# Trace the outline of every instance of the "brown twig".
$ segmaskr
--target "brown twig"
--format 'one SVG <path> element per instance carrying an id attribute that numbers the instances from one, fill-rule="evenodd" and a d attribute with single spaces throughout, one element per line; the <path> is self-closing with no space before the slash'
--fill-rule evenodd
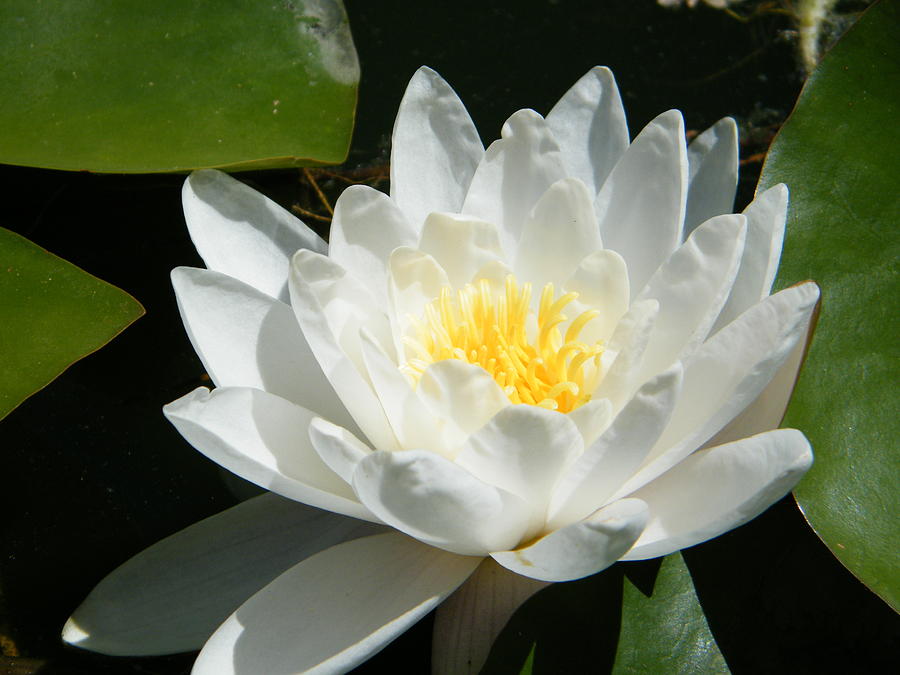
<path id="1" fill-rule="evenodd" d="M 302 171 L 306 179 L 312 186 L 322 204 L 332 217 L 334 212 L 330 203 L 324 193 L 319 186 L 312 173 L 308 168 L 304 167 Z M 330 220 L 329 218 L 323 218 L 325 220 Z"/>
<path id="2" fill-rule="evenodd" d="M 331 217 L 324 216 L 308 210 L 296 204 L 291 206 L 291 210 L 299 215 L 304 216 L 327 223 L 330 223 L 332 219 Z"/>
<path id="3" fill-rule="evenodd" d="M 390 169 L 389 165 L 383 165 L 379 166 L 358 168 L 335 171 L 324 169 L 314 169 L 314 175 L 318 174 L 350 184 L 358 184 L 372 181 L 377 182 L 388 179 Z"/>
<path id="4" fill-rule="evenodd" d="M 778 15 L 793 15 L 792 9 L 781 8 L 777 2 L 765 2 L 755 7 L 746 14 L 742 14 L 735 10 L 727 7 L 722 10 L 732 18 L 742 23 L 748 23 L 762 16 L 775 14 Z"/>
<path id="5" fill-rule="evenodd" d="M 741 160 L 740 160 L 739 164 L 742 166 L 750 164 L 761 163 L 765 159 L 766 153 L 764 152 L 760 152 L 749 156 Z"/>

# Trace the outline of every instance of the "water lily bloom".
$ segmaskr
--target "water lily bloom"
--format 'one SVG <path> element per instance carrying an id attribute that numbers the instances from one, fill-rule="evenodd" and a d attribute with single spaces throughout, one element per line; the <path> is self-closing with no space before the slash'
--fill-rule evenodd
<path id="1" fill-rule="evenodd" d="M 187 227 L 208 269 L 178 268 L 171 275 L 187 333 L 217 388 L 200 388 L 165 407 L 165 415 L 195 448 L 230 471 L 271 491 L 174 535 L 127 562 L 98 585 L 63 629 L 68 643 L 110 654 L 161 654 L 200 648 L 195 673 L 342 672 L 365 660 L 437 606 L 487 560 L 525 578 L 551 583 L 582 578 L 621 560 L 652 559 L 705 541 L 750 520 L 788 492 L 812 463 L 811 449 L 800 431 L 776 428 L 795 380 L 818 291 L 811 281 L 770 295 L 781 249 L 788 195 L 783 185 L 761 193 L 742 214 L 731 214 L 737 178 L 737 138 L 734 120 L 725 118 L 686 145 L 682 116 L 675 110 L 660 114 L 631 141 L 612 72 L 595 67 L 568 91 L 545 118 L 530 109 L 515 112 L 486 150 L 456 93 L 432 69 L 416 72 L 401 103 L 393 134 L 390 196 L 365 186 L 350 187 L 338 198 L 328 244 L 286 211 L 223 173 L 202 170 L 188 177 L 183 190 Z"/>

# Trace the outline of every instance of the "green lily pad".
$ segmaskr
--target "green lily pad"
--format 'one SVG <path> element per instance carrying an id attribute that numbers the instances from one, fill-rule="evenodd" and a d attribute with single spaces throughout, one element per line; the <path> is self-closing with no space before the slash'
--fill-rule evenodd
<path id="1" fill-rule="evenodd" d="M 144 313 L 143 307 L 127 293 L 93 276 L 10 231 L 0 228 L 0 365 L 0 420 L 29 396 L 44 387 L 73 363 L 103 346 Z"/>
<path id="2" fill-rule="evenodd" d="M 346 157 L 354 120 L 359 67 L 341 0 L 234 0 L 224 3 L 213 0 L 157 0 L 153 2 L 94 0 L 8 0 L 0 4 L 0 163 L 70 170 L 131 173 L 184 171 L 208 166 L 238 170 L 340 162 Z"/>
<path id="3" fill-rule="evenodd" d="M 533 646 L 527 657 L 527 658 L 520 672 L 520 675 L 532 675 L 533 669 L 534 655 L 536 647 L 537 646 Z"/>
<path id="4" fill-rule="evenodd" d="M 679 552 L 663 558 L 651 589 L 640 589 L 626 577 L 623 595 L 621 624 L 613 671 L 614 675 L 642 675 L 646 673 L 703 673 L 707 675 L 730 672 L 714 639 L 696 594 L 691 576 Z"/>
<path id="5" fill-rule="evenodd" d="M 896 262 L 900 253 L 897 225 L 900 213 L 898 148 L 900 144 L 900 88 L 900 44 L 895 37 L 900 21 L 900 3 L 884 1 L 869 9 L 825 58 L 806 85 L 792 115 L 775 140 L 764 168 L 759 190 L 784 181 L 791 189 L 791 206 L 778 288 L 809 278 L 819 281 L 823 292 L 822 312 L 809 355 L 784 424 L 804 430 L 816 451 L 816 463 L 794 493 L 810 525 L 843 564 L 895 609 L 900 609 L 900 494 L 897 488 L 900 460 L 896 445 L 900 432 L 900 407 L 895 392 L 899 378 L 900 344 L 897 339 L 900 310 Z"/>

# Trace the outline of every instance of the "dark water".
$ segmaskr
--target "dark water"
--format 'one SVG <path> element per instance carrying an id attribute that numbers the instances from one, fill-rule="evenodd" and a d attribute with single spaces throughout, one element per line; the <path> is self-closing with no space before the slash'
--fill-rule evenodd
<path id="1" fill-rule="evenodd" d="M 0 223 L 136 296 L 148 314 L 106 348 L 80 362 L 0 424 L 0 632 L 13 642 L 20 658 L 0 658 L 0 673 L 189 673 L 193 655 L 148 659 L 112 659 L 63 648 L 57 636 L 66 618 L 98 580 L 124 560 L 160 538 L 236 502 L 218 469 L 188 446 L 160 415 L 161 405 L 204 383 L 203 369 L 183 332 L 168 279 L 171 267 L 201 264 L 188 238 L 180 209 L 181 176 L 102 176 L 2 167 L 3 200 Z M 684 112 L 688 129 L 701 130 L 725 114 L 735 116 L 742 129 L 745 157 L 764 151 L 773 132 L 788 113 L 802 83 L 783 16 L 771 14 L 743 23 L 713 10 L 664 11 L 649 0 L 476 3 L 348 2 L 348 8 L 363 70 L 356 135 L 347 165 L 371 167 L 386 163 L 393 118 L 408 77 L 423 63 L 438 69 L 461 94 L 487 143 L 497 136 L 504 117 L 522 106 L 545 112 L 580 75 L 597 63 L 612 67 L 620 85 L 633 134 L 658 113 L 675 106 Z M 714 634 L 730 668 L 737 673 L 885 672 L 899 631 L 895 616 L 841 567 L 807 528 L 792 502 L 787 499 L 747 526 L 684 554 Z M 537 672 L 602 672 L 608 668 L 619 622 L 606 580 L 573 583 L 554 591 L 568 613 L 561 621 L 519 621 L 504 638 L 510 654 L 522 658 L 537 630 Z M 426 619 L 359 671 L 428 672 L 430 621 Z M 296 170 L 241 176 L 284 204 L 310 204 L 310 191 L 299 184 Z M 752 161 L 743 165 L 738 207 L 749 201 L 761 165 Z"/>

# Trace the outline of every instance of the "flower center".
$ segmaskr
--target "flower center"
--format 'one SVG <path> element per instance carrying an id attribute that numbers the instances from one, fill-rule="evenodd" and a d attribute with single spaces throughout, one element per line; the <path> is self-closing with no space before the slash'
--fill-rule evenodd
<path id="1" fill-rule="evenodd" d="M 546 284 L 541 293 L 537 317 L 531 307 L 532 286 L 528 283 L 518 286 L 514 277 L 508 275 L 503 291 L 494 291 L 489 281 L 483 280 L 467 285 L 455 293 L 448 287 L 442 289 L 440 296 L 427 304 L 423 319 L 411 318 L 415 333 L 402 339 L 413 356 L 400 368 L 417 382 L 430 364 L 447 359 L 457 359 L 481 366 L 494 378 L 512 402 L 536 405 L 566 413 L 589 401 L 598 379 L 603 345 L 599 342 L 590 345 L 577 339 L 586 324 L 601 313 L 596 310 L 583 311 L 561 330 L 569 318 L 561 311 L 577 297 L 577 293 L 569 292 L 556 299 L 553 284 Z"/>

